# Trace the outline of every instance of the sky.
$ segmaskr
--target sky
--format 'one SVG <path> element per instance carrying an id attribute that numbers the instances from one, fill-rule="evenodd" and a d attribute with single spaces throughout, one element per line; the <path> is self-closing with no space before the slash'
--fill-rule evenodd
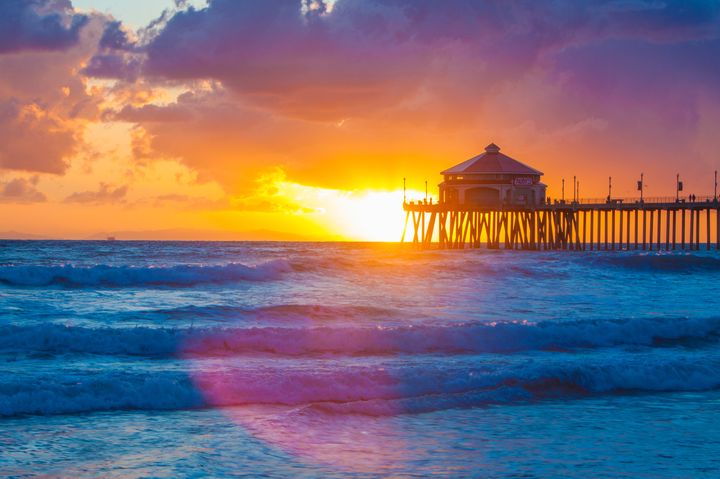
<path id="1" fill-rule="evenodd" d="M 720 168 L 720 1 L 663 0 L 485 0 L 243 0 L 3 0 L 0 11 L 0 235 L 81 239 L 115 234 L 121 238 L 376 240 L 398 240 L 402 229 L 402 178 L 407 177 L 410 198 L 421 198 L 426 179 L 434 196 L 440 171 L 480 153 L 489 142 L 496 142 L 503 152 L 544 172 L 550 198 L 560 197 L 560 183 L 577 175 L 582 197 L 605 197 L 610 175 L 615 196 L 635 196 L 635 181 L 644 173 L 647 196 L 674 196 L 676 172 L 681 174 L 687 194 L 712 195 L 714 171 Z"/>

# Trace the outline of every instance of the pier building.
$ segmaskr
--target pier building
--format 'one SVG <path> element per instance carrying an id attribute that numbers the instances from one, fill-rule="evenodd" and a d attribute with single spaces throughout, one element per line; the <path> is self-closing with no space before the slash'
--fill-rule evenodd
<path id="1" fill-rule="evenodd" d="M 713 248 L 720 249 L 720 203 L 718 199 L 716 170 L 714 195 L 681 198 L 682 184 L 677 175 L 676 196 L 648 198 L 643 195 L 644 184 L 643 175 L 637 183 L 640 198 L 615 198 L 609 193 L 605 199 L 580 199 L 575 188 L 572 201 L 562 199 L 551 202 L 546 199 L 546 185 L 541 182 L 542 172 L 501 153 L 497 145 L 489 144 L 483 153 L 441 172 L 445 180 L 439 186 L 439 201 L 403 201 L 406 217 L 401 242 L 405 241 L 410 226 L 412 234 L 412 244 L 422 248 L 496 248 L 534 250 L 663 250 Z"/>

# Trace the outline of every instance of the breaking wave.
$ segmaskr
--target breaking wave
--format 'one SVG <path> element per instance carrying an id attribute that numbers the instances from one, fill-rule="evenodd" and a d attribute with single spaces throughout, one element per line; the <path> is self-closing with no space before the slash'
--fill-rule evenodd
<path id="1" fill-rule="evenodd" d="M 720 318 L 635 318 L 623 320 L 589 320 L 530 323 L 526 322 L 474 323 L 451 326 L 413 325 L 387 327 L 257 327 L 237 328 L 217 327 L 195 328 L 93 328 L 56 324 L 0 326 L 0 352 L 41 353 L 57 354 L 70 353 L 141 356 L 222 356 L 242 354 L 268 354 L 284 356 L 295 356 L 329 354 L 355 356 L 440 353 L 453 354 L 506 353 L 539 350 L 562 350 L 624 346 L 665 346 L 680 342 L 715 341 L 720 333 Z"/>
<path id="2" fill-rule="evenodd" d="M 292 271 L 291 265 L 286 260 L 274 260 L 254 266 L 249 266 L 238 263 L 230 263 L 218 265 L 185 265 L 140 267 L 101 265 L 91 266 L 57 265 L 53 266 L 37 265 L 8 265 L 0 266 L 0 283 L 13 286 L 40 287 L 46 286 L 95 287 L 99 286 L 118 287 L 159 285 L 178 286 L 190 286 L 205 283 L 222 283 L 242 281 L 268 281 L 280 279 L 283 274 Z"/>
<path id="3" fill-rule="evenodd" d="M 166 371 L 157 373 L 109 371 L 98 373 L 69 372 L 34 376 L 10 376 L 0 384 L 0 417 L 32 414 L 45 415 L 115 410 L 171 410 L 248 405 L 280 405 L 307 408 L 325 413 L 380 415 L 393 415 L 558 398 L 568 399 L 611 393 L 691 391 L 713 390 L 720 387 L 720 357 L 692 354 L 667 358 L 656 355 L 641 355 L 634 357 L 629 354 L 601 362 L 586 359 L 568 358 L 540 362 L 524 360 L 472 367 L 465 365 L 410 365 L 392 368 L 349 366 L 342 368 L 288 368 L 277 367 L 199 371 L 192 374 Z"/>

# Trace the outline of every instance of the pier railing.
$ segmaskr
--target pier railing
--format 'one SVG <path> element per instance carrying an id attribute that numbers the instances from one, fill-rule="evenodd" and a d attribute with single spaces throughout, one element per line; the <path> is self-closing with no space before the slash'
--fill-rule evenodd
<path id="1" fill-rule="evenodd" d="M 615 198 L 599 200 L 585 200 L 535 205 L 505 205 L 487 206 L 418 202 L 403 203 L 406 219 L 401 241 L 405 241 L 409 226 L 412 226 L 413 244 L 422 248 L 476 248 L 480 247 L 531 250 L 626 250 L 631 249 L 654 250 L 697 250 L 702 247 L 720 249 L 720 203 L 715 197 L 696 197 L 694 202 L 672 197 L 651 197 L 647 198 Z"/>
<path id="2" fill-rule="evenodd" d="M 659 197 L 646 197 L 642 198 L 638 197 L 613 197 L 608 200 L 607 198 L 584 198 L 577 200 L 565 200 L 564 203 L 569 204 L 601 204 L 605 203 L 628 204 L 650 204 L 687 203 L 699 203 L 712 202 L 717 200 L 712 196 L 695 196 L 692 201 L 686 196 L 681 197 L 669 196 L 661 196 Z"/>

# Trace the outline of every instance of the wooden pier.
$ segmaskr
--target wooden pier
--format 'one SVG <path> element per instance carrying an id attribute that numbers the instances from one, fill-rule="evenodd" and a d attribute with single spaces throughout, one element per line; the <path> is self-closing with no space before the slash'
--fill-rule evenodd
<path id="1" fill-rule="evenodd" d="M 412 234 L 412 244 L 420 248 L 460 249 L 486 247 L 492 249 L 543 250 L 683 250 L 720 249 L 720 204 L 715 197 L 704 197 L 693 202 L 671 199 L 644 200 L 630 199 L 623 200 L 562 202 L 529 206 L 511 205 L 493 207 L 439 203 L 433 204 L 426 201 L 406 202 L 402 205 L 407 216 L 401 242 L 405 242 L 407 235 Z"/>

